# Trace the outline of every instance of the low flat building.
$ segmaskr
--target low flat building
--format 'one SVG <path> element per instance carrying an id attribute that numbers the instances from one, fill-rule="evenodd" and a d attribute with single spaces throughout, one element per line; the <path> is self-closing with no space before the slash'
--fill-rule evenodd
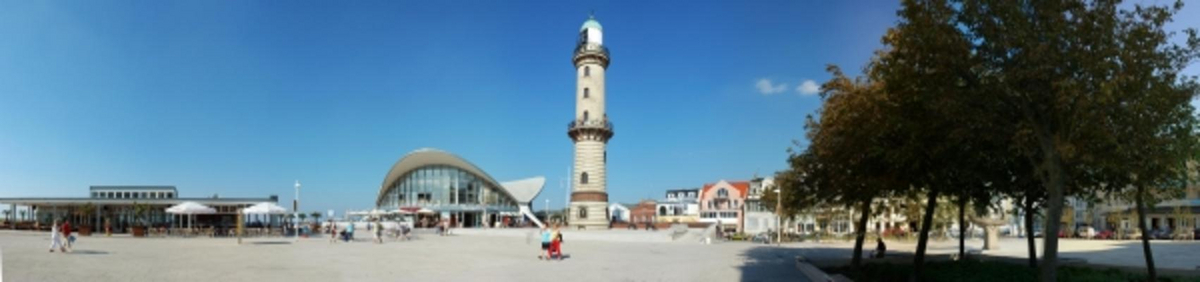
<path id="1" fill-rule="evenodd" d="M 9 210 L 25 210 L 27 221 L 33 221 L 43 225 L 52 223 L 56 219 L 64 219 L 76 226 L 101 227 L 107 220 L 114 232 L 123 232 L 138 222 L 134 208 L 135 204 L 145 204 L 148 208 L 146 213 L 141 219 L 151 226 L 177 226 L 185 220 L 183 216 L 168 214 L 164 211 L 169 207 L 184 202 L 194 202 L 213 207 L 217 212 L 213 214 L 196 215 L 192 220 L 203 225 L 232 226 L 236 223 L 236 214 L 240 209 L 259 203 L 265 202 L 278 203 L 278 197 L 274 195 L 261 198 L 223 198 L 218 195 L 207 197 L 181 197 L 175 186 L 142 186 L 118 185 L 114 186 L 91 186 L 87 197 L 26 197 L 0 198 L 0 205 L 8 205 Z M 11 220 L 16 222 L 15 213 L 10 213 Z"/>
<path id="2" fill-rule="evenodd" d="M 619 203 L 611 203 L 608 208 L 608 212 L 611 218 L 610 219 L 611 222 L 620 223 L 626 223 L 630 221 L 631 212 L 629 206 L 633 206 Z"/>

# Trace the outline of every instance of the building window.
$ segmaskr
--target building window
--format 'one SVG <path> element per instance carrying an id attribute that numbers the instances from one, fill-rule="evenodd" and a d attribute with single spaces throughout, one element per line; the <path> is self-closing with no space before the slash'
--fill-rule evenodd
<path id="1" fill-rule="evenodd" d="M 584 111 L 583 116 L 583 121 L 585 121 L 585 122 L 589 120 L 589 113 L 588 111 Z"/>
<path id="2" fill-rule="evenodd" d="M 719 189 L 721 190 L 718 190 L 717 195 L 720 198 L 724 198 L 728 197 L 728 193 L 727 190 L 723 189 Z"/>
<path id="3" fill-rule="evenodd" d="M 661 216 L 665 216 L 667 215 L 667 211 L 665 206 L 661 206 L 663 207 L 659 207 L 659 215 Z"/>
<path id="4" fill-rule="evenodd" d="M 589 180 L 588 174 L 587 172 L 583 172 L 581 175 L 581 184 L 588 184 Z"/>
<path id="5" fill-rule="evenodd" d="M 580 219 L 586 219 L 587 217 L 587 211 L 585 207 L 580 207 L 578 210 L 578 215 Z"/>
<path id="6" fill-rule="evenodd" d="M 586 99 L 587 98 L 589 98 L 590 94 L 589 88 L 585 88 L 584 91 L 583 97 Z"/>
<path id="7" fill-rule="evenodd" d="M 586 77 L 590 76 L 590 68 L 589 66 L 585 66 L 584 71 L 584 76 Z"/>

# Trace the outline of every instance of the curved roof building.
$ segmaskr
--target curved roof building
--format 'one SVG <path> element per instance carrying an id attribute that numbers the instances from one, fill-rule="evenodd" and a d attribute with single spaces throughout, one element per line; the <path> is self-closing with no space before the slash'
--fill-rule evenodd
<path id="1" fill-rule="evenodd" d="M 540 176 L 526 179 L 501 183 L 473 164 L 462 158 L 445 151 L 433 149 L 420 149 L 407 154 L 394 164 L 385 176 L 376 200 L 376 208 L 385 210 L 408 209 L 426 209 L 438 214 L 444 219 L 460 222 L 465 226 L 493 223 L 506 216 L 517 217 L 524 214 L 540 226 L 530 211 L 530 203 L 541 191 L 544 186 L 545 178 Z"/>

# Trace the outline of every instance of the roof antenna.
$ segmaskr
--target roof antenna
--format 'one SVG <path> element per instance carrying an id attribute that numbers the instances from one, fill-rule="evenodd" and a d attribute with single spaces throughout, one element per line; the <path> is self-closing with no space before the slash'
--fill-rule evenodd
<path id="1" fill-rule="evenodd" d="M 592 9 L 589 14 L 589 19 L 593 19 L 594 21 L 594 9 Z"/>

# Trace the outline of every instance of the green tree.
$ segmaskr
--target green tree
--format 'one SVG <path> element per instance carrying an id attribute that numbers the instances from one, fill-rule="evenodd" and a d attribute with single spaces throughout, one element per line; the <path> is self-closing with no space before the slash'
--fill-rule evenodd
<path id="1" fill-rule="evenodd" d="M 858 211 L 855 221 L 855 246 L 852 261 L 852 266 L 857 267 L 861 264 L 862 248 L 865 238 L 868 220 L 878 212 L 872 212 L 876 199 L 888 196 L 908 186 L 898 179 L 899 172 L 888 161 L 888 152 L 897 141 L 891 117 L 894 111 L 882 84 L 878 83 L 869 76 L 854 78 L 847 77 L 834 65 L 827 69 L 833 77 L 822 85 L 823 104 L 819 110 L 819 120 L 809 117 L 806 127 L 810 143 L 805 151 L 815 163 L 804 170 L 809 189 L 808 194 L 817 196 L 816 200 Z M 867 75 L 871 74 L 868 66 Z"/>
<path id="2" fill-rule="evenodd" d="M 306 219 L 308 215 L 304 213 L 299 213 L 298 216 L 300 222 L 302 222 Z"/>
<path id="3" fill-rule="evenodd" d="M 146 217 L 149 213 L 151 208 L 148 204 L 136 202 L 132 204 L 136 226 L 146 226 Z"/>
<path id="4" fill-rule="evenodd" d="M 310 213 L 311 216 L 314 220 L 316 222 L 320 222 L 320 217 L 321 219 L 322 215 L 320 212 L 315 211 Z"/>
<path id="5" fill-rule="evenodd" d="M 90 217 L 94 214 L 96 210 L 96 206 L 90 202 L 83 205 L 75 211 L 77 215 L 83 218 L 82 226 L 91 226 L 91 222 Z"/>

